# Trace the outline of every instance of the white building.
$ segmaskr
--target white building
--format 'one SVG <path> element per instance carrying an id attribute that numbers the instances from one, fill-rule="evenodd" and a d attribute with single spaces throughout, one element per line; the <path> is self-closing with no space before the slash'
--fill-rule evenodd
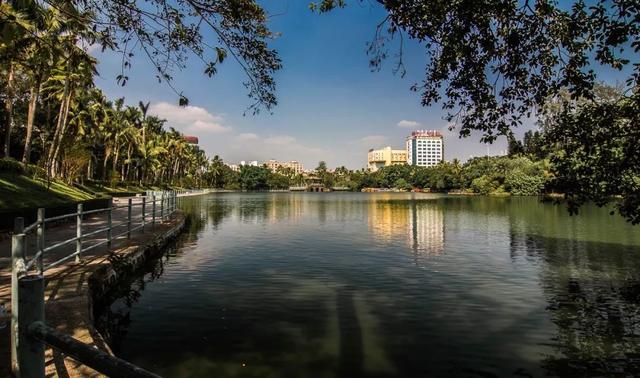
<path id="1" fill-rule="evenodd" d="M 406 139 L 407 164 L 427 167 L 434 166 L 443 161 L 444 155 L 444 148 L 443 137 L 439 130 L 418 130 L 413 132 Z"/>

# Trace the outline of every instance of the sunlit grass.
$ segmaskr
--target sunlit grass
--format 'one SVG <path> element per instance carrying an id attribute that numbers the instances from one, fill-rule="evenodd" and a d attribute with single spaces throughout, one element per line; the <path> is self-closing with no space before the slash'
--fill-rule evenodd
<path id="1" fill-rule="evenodd" d="M 167 189 L 159 186 L 142 186 L 135 183 L 122 183 L 115 186 L 104 185 L 99 182 L 88 181 L 81 184 L 70 185 L 62 181 L 54 180 L 48 182 L 44 179 L 6 172 L 0 172 L 0 210 L 4 210 L 39 207 L 46 207 L 98 198 L 107 196 L 143 193 L 147 190 L 160 190 Z"/>
<path id="2" fill-rule="evenodd" d="M 95 198 L 95 195 L 91 193 L 58 181 L 51 181 L 48 188 L 45 180 L 31 178 L 27 176 L 4 172 L 0 174 L 0 209 L 4 210 L 9 209 L 14 209 L 56 205 L 75 202 Z"/>

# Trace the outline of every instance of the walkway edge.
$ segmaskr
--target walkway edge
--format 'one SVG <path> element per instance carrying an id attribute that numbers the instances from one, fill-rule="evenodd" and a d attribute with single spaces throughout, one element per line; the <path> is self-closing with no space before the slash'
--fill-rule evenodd
<path id="1" fill-rule="evenodd" d="M 61 277 L 47 277 L 46 310 L 47 323 L 51 320 L 57 329 L 62 331 L 85 343 L 102 350 L 110 355 L 114 355 L 104 338 L 96 329 L 93 314 L 93 309 L 94 300 L 104 295 L 119 282 L 123 271 L 113 265 L 113 256 L 118 256 L 117 265 L 123 264 L 127 266 L 127 272 L 134 272 L 143 264 L 151 259 L 161 256 L 164 248 L 182 232 L 185 226 L 185 214 L 178 210 L 168 223 L 168 228 L 142 242 L 122 247 L 114 251 L 108 256 L 101 256 L 86 264 L 82 264 L 76 272 L 60 272 Z M 47 347 L 45 360 L 47 377 L 57 376 L 62 377 L 103 377 L 99 373 Z M 70 295 L 64 293 L 69 286 L 77 287 Z M 50 284 L 57 284 L 60 288 L 51 288 Z"/>

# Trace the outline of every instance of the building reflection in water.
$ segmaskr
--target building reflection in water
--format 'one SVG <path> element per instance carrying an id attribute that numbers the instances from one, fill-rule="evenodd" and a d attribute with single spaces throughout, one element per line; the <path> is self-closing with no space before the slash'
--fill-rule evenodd
<path id="1" fill-rule="evenodd" d="M 429 201 L 403 200 L 394 200 L 382 199 L 378 201 L 371 201 L 368 218 L 370 228 L 376 236 L 388 242 L 401 238 L 405 239 L 407 247 L 410 248 L 416 258 L 422 256 L 426 257 L 444 254 L 444 213 L 442 209 L 437 203 Z"/>

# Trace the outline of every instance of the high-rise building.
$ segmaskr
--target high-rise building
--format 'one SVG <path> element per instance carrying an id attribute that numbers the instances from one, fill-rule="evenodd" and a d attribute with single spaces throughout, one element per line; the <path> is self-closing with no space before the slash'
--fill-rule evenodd
<path id="1" fill-rule="evenodd" d="M 412 132 L 411 135 L 406 138 L 406 146 L 407 164 L 427 167 L 436 165 L 443 161 L 444 155 L 444 148 L 443 137 L 440 131 L 434 130 L 418 130 Z"/>
<path id="2" fill-rule="evenodd" d="M 407 164 L 407 154 L 405 150 L 395 150 L 388 146 L 381 149 L 370 149 L 368 153 L 368 163 L 367 167 L 370 171 L 374 172 L 383 167 L 388 166 L 402 164 Z"/>

